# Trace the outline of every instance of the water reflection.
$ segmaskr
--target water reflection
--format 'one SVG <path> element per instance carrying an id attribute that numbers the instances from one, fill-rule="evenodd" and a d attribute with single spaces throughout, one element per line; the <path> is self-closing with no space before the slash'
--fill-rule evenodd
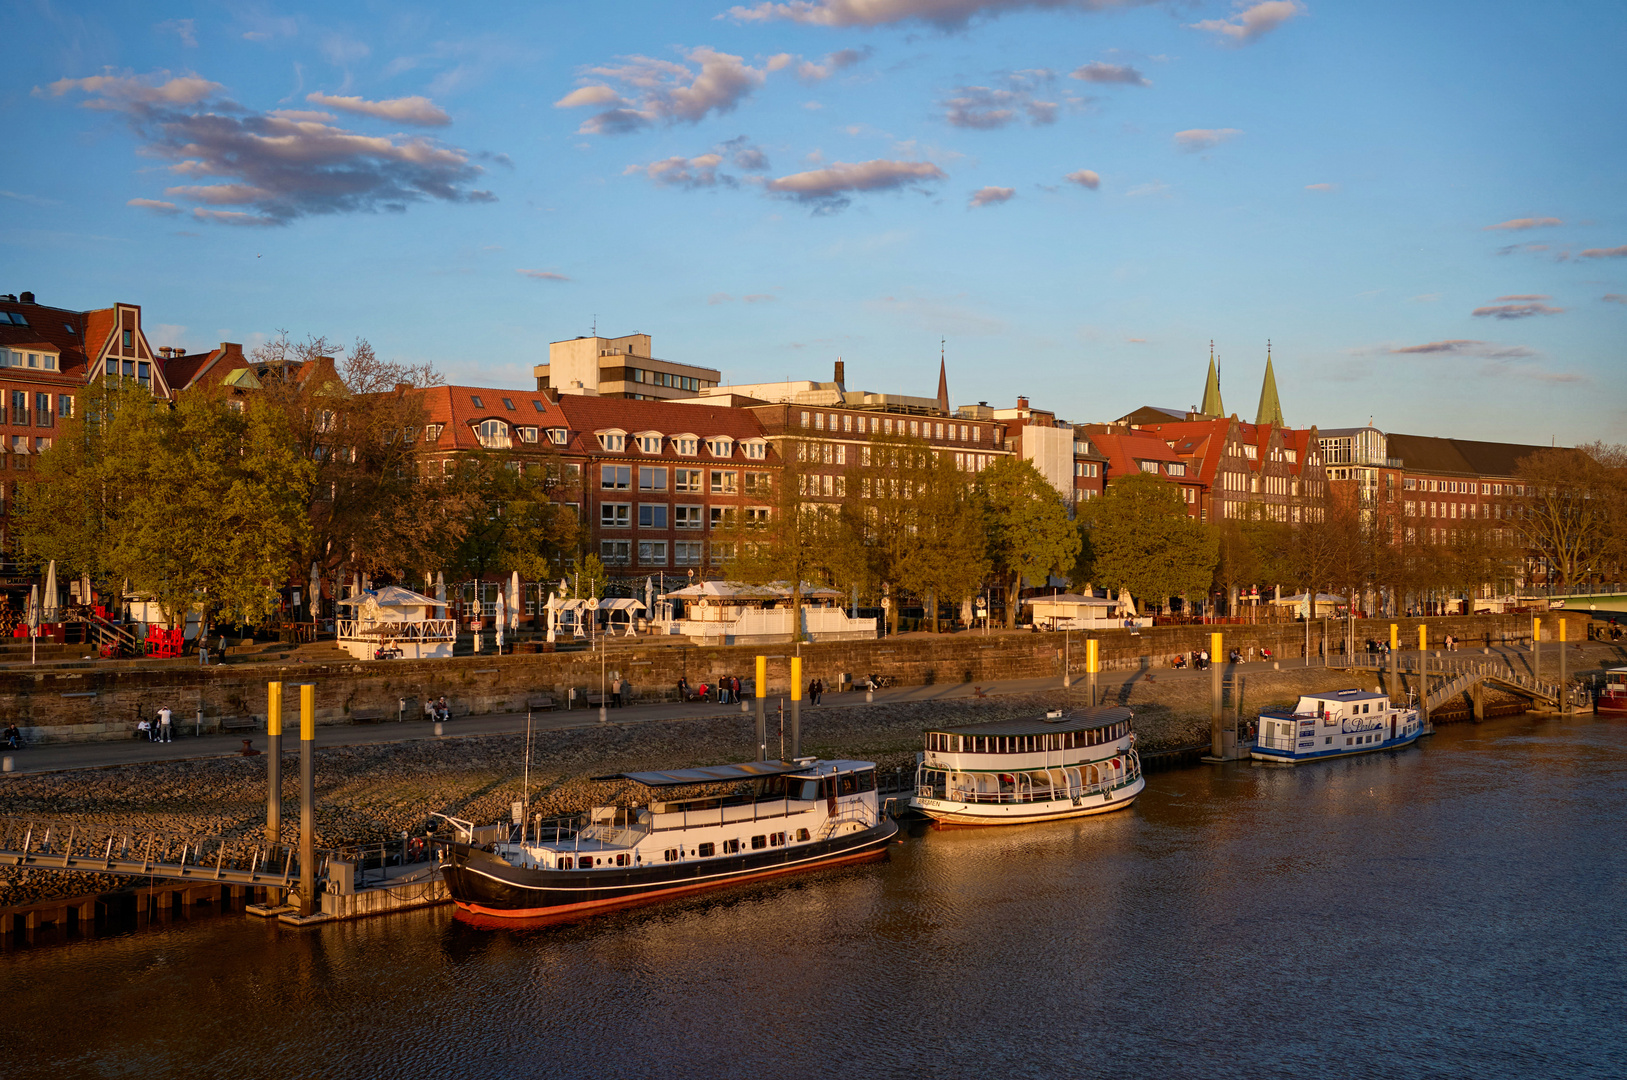
<path id="1" fill-rule="evenodd" d="M 0 992 L 13 1016 L 31 1019 L 9 1038 L 8 1076 L 372 1075 L 713 1077 L 1002 1074 L 1052 1076 L 1124 1071 L 1172 1076 L 1626 1074 L 1627 1046 L 1619 1016 L 1627 940 L 1627 856 L 1617 838 L 1627 784 L 1627 722 L 1510 720 L 1448 728 L 1418 748 L 1285 769 L 1237 765 L 1155 774 L 1131 811 L 1073 821 L 990 830 L 912 830 L 887 863 L 844 868 L 543 927 L 485 931 L 436 908 L 297 934 L 238 917 L 0 956 Z"/>

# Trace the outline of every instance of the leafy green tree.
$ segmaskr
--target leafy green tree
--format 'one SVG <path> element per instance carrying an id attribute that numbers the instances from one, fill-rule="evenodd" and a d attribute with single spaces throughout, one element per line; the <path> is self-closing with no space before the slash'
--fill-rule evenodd
<path id="1" fill-rule="evenodd" d="M 991 572 L 1006 594 L 1006 625 L 1014 627 L 1023 580 L 1042 581 L 1050 574 L 1068 572 L 1074 565 L 1082 544 L 1079 535 L 1069 520 L 1058 493 L 1029 461 L 1006 457 L 987 467 L 977 478 Z"/>
<path id="2" fill-rule="evenodd" d="M 926 451 L 914 491 L 914 498 L 906 502 L 911 514 L 903 552 L 898 564 L 898 578 L 905 588 L 925 599 L 929 629 L 936 633 L 939 627 L 938 610 L 941 601 L 957 603 L 977 594 L 990 569 L 981 493 L 949 455 Z"/>
<path id="3" fill-rule="evenodd" d="M 517 571 L 523 579 L 552 580 L 579 545 L 579 528 L 573 511 L 548 499 L 545 463 L 524 462 L 500 451 L 481 450 L 459 457 L 445 487 L 463 509 L 463 519 L 457 523 L 461 538 L 449 556 L 451 567 L 478 580 Z"/>
<path id="4" fill-rule="evenodd" d="M 1170 597 L 1205 593 L 1212 579 L 1219 556 L 1219 541 L 1212 531 L 1189 517 L 1179 486 L 1159 477 L 1138 473 L 1113 482 L 1101 498 L 1092 500 L 1086 510 L 1100 578 L 1111 588 L 1127 588 L 1135 598 L 1163 603 Z"/>
<path id="5" fill-rule="evenodd" d="M 714 535 L 713 544 L 726 544 L 724 564 L 729 577 L 751 584 L 785 583 L 791 590 L 793 637 L 801 637 L 803 584 L 827 584 L 833 579 L 832 568 L 841 549 L 839 509 L 836 505 L 813 501 L 810 483 L 819 480 L 811 467 L 823 445 L 818 440 L 793 440 L 782 443 L 779 468 L 771 473 L 771 489 L 766 498 L 767 517 L 738 518 Z"/>
<path id="6" fill-rule="evenodd" d="M 307 541 L 310 527 L 303 509 L 315 468 L 290 441 L 278 417 L 252 400 L 246 403 L 204 393 L 185 395 L 171 407 L 137 386 L 114 384 L 96 388 L 81 398 L 81 416 L 64 422 L 53 448 L 40 458 L 38 482 L 26 488 L 17 522 L 19 547 L 34 561 L 57 559 L 62 568 L 105 581 L 129 581 L 134 589 L 152 595 L 173 625 L 200 604 L 206 625 L 218 615 L 241 625 L 261 622 L 277 607 L 279 587 L 287 581 L 288 553 Z"/>

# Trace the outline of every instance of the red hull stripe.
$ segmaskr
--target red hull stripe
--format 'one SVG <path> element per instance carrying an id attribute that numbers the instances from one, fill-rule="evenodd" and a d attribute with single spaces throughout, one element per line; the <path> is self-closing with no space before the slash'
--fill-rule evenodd
<path id="1" fill-rule="evenodd" d="M 471 902 L 455 901 L 458 908 L 482 915 L 509 918 L 533 918 L 640 903 L 766 878 L 885 857 L 888 850 L 883 846 L 808 865 L 777 868 L 711 882 L 698 883 L 600 900 L 530 909 L 495 908 Z"/>

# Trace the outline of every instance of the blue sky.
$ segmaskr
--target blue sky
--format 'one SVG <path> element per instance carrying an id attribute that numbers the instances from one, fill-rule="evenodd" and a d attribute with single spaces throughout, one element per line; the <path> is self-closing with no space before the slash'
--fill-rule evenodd
<path id="1" fill-rule="evenodd" d="M 1073 421 L 1108 420 L 1144 403 L 1186 407 L 1198 401 L 1211 338 L 1220 354 L 1227 407 L 1252 420 L 1269 338 L 1288 422 L 1534 442 L 1627 441 L 1627 183 L 1626 8 L 1619 4 L 1303 2 L 1138 4 L 1090 0 L 829 0 L 734 5 L 720 2 L 487 5 L 9 4 L 0 100 L 8 153 L 0 188 L 0 288 L 71 308 L 140 302 L 156 344 L 255 343 L 276 330 L 370 340 L 385 356 L 436 364 L 451 380 L 526 387 L 550 340 L 588 333 L 652 333 L 658 356 L 721 368 L 730 381 L 826 377 L 841 356 L 853 387 L 931 395 L 944 339 L 954 401 L 1009 404 L 1019 393 Z"/>

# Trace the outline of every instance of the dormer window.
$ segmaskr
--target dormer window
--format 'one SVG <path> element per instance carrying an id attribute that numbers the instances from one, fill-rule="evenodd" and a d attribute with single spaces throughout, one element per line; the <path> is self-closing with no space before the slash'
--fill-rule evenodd
<path id="1" fill-rule="evenodd" d="M 753 439 L 744 441 L 741 445 L 747 458 L 759 460 L 766 458 L 766 441 Z"/>
<path id="2" fill-rule="evenodd" d="M 562 428 L 550 428 L 548 431 L 548 436 L 551 442 L 555 445 L 565 445 L 569 439 L 569 433 L 568 429 Z"/>
<path id="3" fill-rule="evenodd" d="M 1247 443 L 1244 447 L 1245 456 L 1251 460 L 1258 460 L 1258 449 L 1256 445 Z"/>
<path id="4" fill-rule="evenodd" d="M 477 439 L 483 447 L 490 449 L 508 449 L 511 445 L 511 440 L 509 432 L 509 426 L 501 420 L 490 419 L 480 423 L 476 429 Z"/>
<path id="5" fill-rule="evenodd" d="M 1159 463 L 1156 461 L 1143 460 L 1138 462 L 1141 471 L 1157 475 L 1159 472 Z"/>
<path id="6" fill-rule="evenodd" d="M 539 433 L 538 428 L 530 426 L 526 426 L 517 428 L 521 439 L 524 443 L 534 444 L 538 442 Z"/>
<path id="7" fill-rule="evenodd" d="M 602 449 L 606 451 L 619 452 L 625 451 L 626 433 L 618 429 L 598 432 L 596 434 Z"/>
<path id="8" fill-rule="evenodd" d="M 699 442 L 698 437 L 692 434 L 680 434 L 672 437 L 671 441 L 674 449 L 678 454 L 692 456 L 697 455 Z"/>
<path id="9" fill-rule="evenodd" d="M 437 442 L 444 428 L 443 424 L 427 424 L 424 429 L 426 442 Z"/>
<path id="10" fill-rule="evenodd" d="M 1171 476 L 1186 476 L 1186 466 L 1182 463 L 1168 463 L 1166 467 L 1166 473 Z"/>
<path id="11" fill-rule="evenodd" d="M 732 458 L 734 441 L 728 437 L 712 437 L 707 440 L 707 446 L 711 455 L 718 458 Z"/>
<path id="12" fill-rule="evenodd" d="M 636 442 L 640 451 L 647 454 L 658 454 L 662 451 L 663 437 L 660 433 L 646 432 L 636 436 Z"/>

